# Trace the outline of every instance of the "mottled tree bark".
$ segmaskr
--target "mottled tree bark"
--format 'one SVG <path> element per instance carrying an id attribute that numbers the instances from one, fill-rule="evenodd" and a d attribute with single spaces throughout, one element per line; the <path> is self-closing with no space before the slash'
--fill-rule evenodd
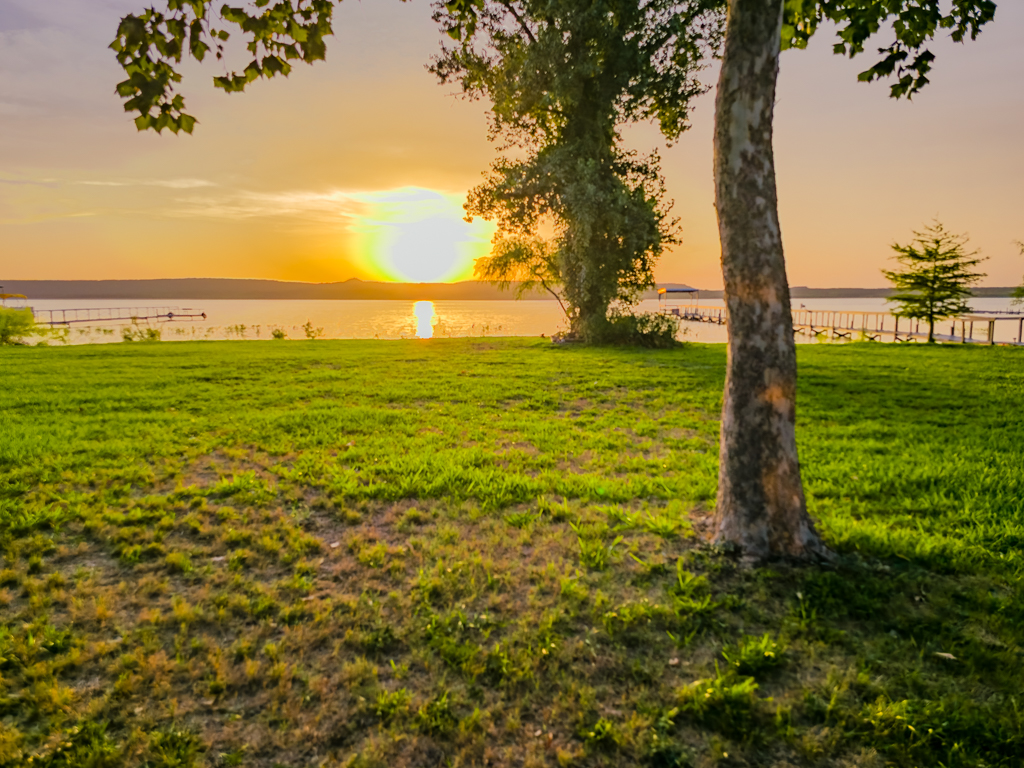
<path id="1" fill-rule="evenodd" d="M 795 436 L 796 361 L 789 293 L 779 224 L 772 140 L 772 125 L 780 49 L 783 0 L 729 0 L 726 39 L 717 94 L 714 156 L 716 192 L 729 337 L 728 364 L 721 425 L 720 467 L 715 542 L 736 547 L 745 559 L 756 561 L 777 557 L 803 559 L 829 556 L 806 510 Z"/>

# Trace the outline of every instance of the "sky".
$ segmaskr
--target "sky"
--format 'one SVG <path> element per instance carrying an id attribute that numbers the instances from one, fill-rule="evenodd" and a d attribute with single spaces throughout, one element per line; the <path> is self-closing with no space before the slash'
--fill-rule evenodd
<path id="1" fill-rule="evenodd" d="M 231 277 L 331 282 L 350 278 L 421 281 L 471 279 L 473 258 L 486 254 L 493 228 L 484 221 L 462 222 L 461 202 L 497 155 L 487 138 L 486 103 L 462 100 L 423 68 L 442 40 L 424 0 L 349 0 L 338 7 L 326 62 L 297 66 L 290 77 L 257 82 L 244 94 L 223 94 L 210 83 L 225 67 L 213 61 L 185 66 L 182 93 L 199 122 L 192 136 L 137 132 L 113 90 L 123 74 L 107 47 L 123 14 L 142 9 L 144 0 L 0 0 L 0 280 Z M 834 30 L 819 31 L 808 50 L 783 53 L 775 125 L 775 146 L 783 237 L 791 286 L 884 287 L 893 242 L 904 243 L 936 217 L 986 255 L 984 285 L 1020 284 L 1024 259 L 1014 241 L 1024 237 L 1024 3 L 1001 0 L 996 19 L 975 42 L 938 41 L 931 84 L 911 102 L 890 100 L 887 85 L 856 82 L 870 58 L 846 59 L 831 54 Z M 625 143 L 644 152 L 659 147 L 674 212 L 682 225 L 682 243 L 664 254 L 655 272 L 659 282 L 682 282 L 705 288 L 722 287 L 712 176 L 713 91 L 696 101 L 692 129 L 667 148 L 653 125 L 627 128 Z"/>

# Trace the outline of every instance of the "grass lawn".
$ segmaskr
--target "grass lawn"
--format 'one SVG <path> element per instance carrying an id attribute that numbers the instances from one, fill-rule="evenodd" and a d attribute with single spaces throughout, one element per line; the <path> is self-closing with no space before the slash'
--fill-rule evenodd
<path id="1" fill-rule="evenodd" d="M 716 485 L 718 416 L 726 349 L 696 345 L 665 352 L 560 348 L 540 340 L 223 342 L 0 349 L 0 766 L 353 766 L 828 766 L 949 768 L 1024 765 L 1024 349 L 864 344 L 800 347 L 799 441 L 810 508 L 839 558 L 834 569 L 776 566 L 747 570 L 706 544 Z"/>

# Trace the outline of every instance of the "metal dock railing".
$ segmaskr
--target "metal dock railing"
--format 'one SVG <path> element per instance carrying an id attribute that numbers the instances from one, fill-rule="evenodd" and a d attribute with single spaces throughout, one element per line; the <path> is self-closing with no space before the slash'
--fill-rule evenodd
<path id="1" fill-rule="evenodd" d="M 89 323 L 148 321 L 152 320 L 165 322 L 178 320 L 197 319 L 206 319 L 206 313 L 198 309 L 170 307 L 121 307 L 119 308 L 84 308 L 33 310 L 36 323 L 53 326 Z"/>

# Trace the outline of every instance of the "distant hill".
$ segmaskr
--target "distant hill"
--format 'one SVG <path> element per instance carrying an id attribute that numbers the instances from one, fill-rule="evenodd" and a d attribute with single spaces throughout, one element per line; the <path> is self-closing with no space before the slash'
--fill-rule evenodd
<path id="1" fill-rule="evenodd" d="M 173 299 L 206 300 L 238 299 L 253 300 L 496 300 L 513 298 L 512 291 L 500 291 L 490 283 L 475 281 L 448 283 L 397 283 L 364 281 L 357 279 L 332 283 L 309 283 L 251 279 L 185 278 L 174 279 L 77 281 L 73 280 L 6 280 L 1 283 L 5 292 L 23 294 L 32 299 L 118 299 L 163 300 Z M 833 288 L 811 288 L 800 286 L 791 288 L 792 299 L 845 298 L 885 298 L 891 294 L 891 289 Z M 1014 287 L 974 288 L 974 295 L 980 297 L 1010 297 Z M 700 290 L 701 298 L 722 298 L 722 290 Z M 535 300 L 552 300 L 547 292 L 534 292 L 524 297 Z M 658 287 L 677 288 L 688 287 L 679 283 L 664 283 Z M 645 293 L 645 298 L 657 298 L 657 291 Z"/>
<path id="2" fill-rule="evenodd" d="M 4 291 L 24 294 L 31 299 L 130 299 L 163 300 L 169 299 L 210 300 L 238 299 L 251 300 L 374 300 L 491 300 L 512 297 L 506 292 L 501 292 L 488 283 L 472 281 L 453 283 L 405 283 L 371 282 L 355 279 L 333 283 L 309 283 L 254 279 L 185 278 L 176 279 L 71 281 L 3 281 Z M 536 294 L 529 298 L 544 299 L 544 295 Z"/>

